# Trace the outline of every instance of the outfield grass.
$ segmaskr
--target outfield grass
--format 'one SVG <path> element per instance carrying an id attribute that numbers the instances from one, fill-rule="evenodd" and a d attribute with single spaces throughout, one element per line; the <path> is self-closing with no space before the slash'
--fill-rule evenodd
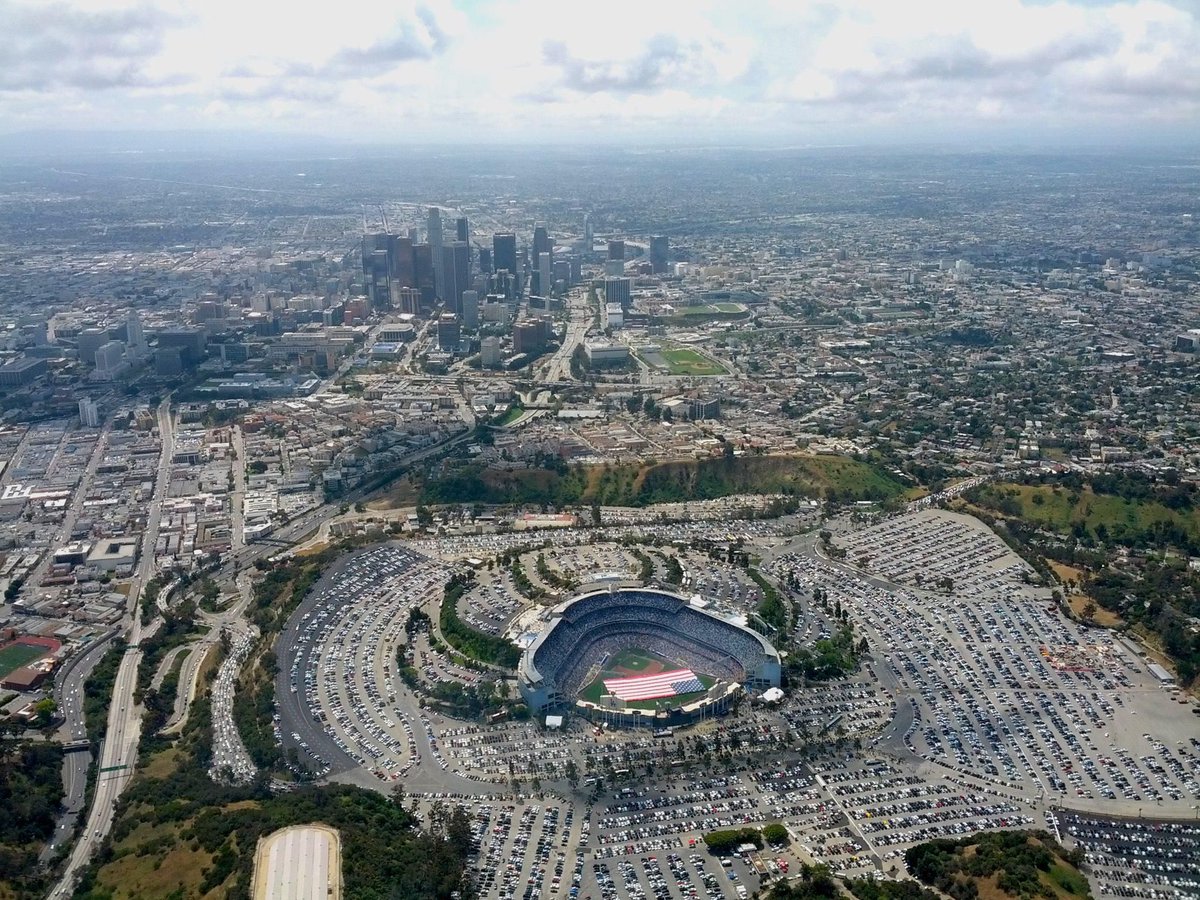
<path id="1" fill-rule="evenodd" d="M 686 348 L 663 349 L 660 354 L 666 363 L 669 375 L 692 376 L 703 376 L 725 374 L 726 369 L 713 360 L 694 350 Z"/>
<path id="2" fill-rule="evenodd" d="M 0 649 L 0 677 L 5 677 L 16 669 L 25 665 L 48 654 L 48 648 L 26 644 L 16 643 Z"/>
<path id="3" fill-rule="evenodd" d="M 579 692 L 579 699 L 599 705 L 605 693 L 604 679 L 630 677 L 629 673 L 642 672 L 657 663 L 665 671 L 680 667 L 678 663 L 639 648 L 625 648 L 607 661 L 599 675 Z M 691 702 L 703 696 L 717 679 L 700 673 L 695 673 L 704 686 L 704 690 L 672 697 L 637 701 L 626 701 L 624 705 L 631 708 L 663 710 Z"/>
<path id="4" fill-rule="evenodd" d="M 669 669 L 674 664 L 640 648 L 627 648 L 620 651 L 612 658 L 608 662 L 604 670 L 608 673 L 605 677 L 617 677 L 616 673 L 623 669 L 633 672 L 641 672 L 656 662 Z"/>

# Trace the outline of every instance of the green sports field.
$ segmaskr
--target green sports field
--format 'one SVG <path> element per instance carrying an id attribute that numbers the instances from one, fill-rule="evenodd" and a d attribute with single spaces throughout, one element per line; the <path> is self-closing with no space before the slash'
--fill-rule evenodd
<path id="1" fill-rule="evenodd" d="M 660 354 L 666 363 L 669 375 L 694 376 L 703 376 L 725 374 L 726 370 L 713 360 L 694 350 L 686 348 L 663 349 Z"/>
<path id="2" fill-rule="evenodd" d="M 48 650 L 44 647 L 18 643 L 13 643 L 0 649 L 0 677 L 5 677 L 16 669 L 26 665 L 48 654 Z"/>
<path id="3" fill-rule="evenodd" d="M 609 659 L 602 670 L 579 694 L 579 699 L 599 705 L 605 693 L 604 679 L 649 675 L 681 667 L 677 661 L 668 660 L 641 648 L 625 648 Z M 672 697 L 639 701 L 629 701 L 622 704 L 628 707 L 644 709 L 666 709 L 692 702 L 701 697 L 716 681 L 713 677 L 696 672 L 697 677 L 704 686 L 704 690 Z"/>

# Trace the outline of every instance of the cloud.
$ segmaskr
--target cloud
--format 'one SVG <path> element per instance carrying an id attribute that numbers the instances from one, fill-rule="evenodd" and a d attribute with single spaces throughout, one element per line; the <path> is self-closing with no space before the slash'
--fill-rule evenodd
<path id="1" fill-rule="evenodd" d="M 293 76 L 325 79 L 369 77 L 385 73 L 406 62 L 417 60 L 431 60 L 445 52 L 450 39 L 429 7 L 419 6 L 414 10 L 412 17 L 399 20 L 389 35 L 364 47 L 347 47 L 338 51 L 325 62 L 317 65 L 301 63 L 290 66 L 286 72 Z"/>
<path id="2" fill-rule="evenodd" d="M 106 90 L 149 86 L 163 82 L 147 73 L 143 65 L 160 51 L 166 31 L 180 23 L 180 18 L 147 4 L 115 9 L 79 10 L 61 2 L 34 5 L 6 0 L 0 0 L 0 32 L 6 36 L 0 44 L 0 91 L 29 91 L 42 92 L 65 86 L 82 90 Z"/>
<path id="3" fill-rule="evenodd" d="M 769 99 L 800 107 L 837 107 L 862 113 L 980 116 L 993 119 L 1006 113 L 1016 121 L 1038 118 L 1075 117 L 1100 108 L 1137 115 L 1145 112 L 1129 101 L 1137 96 L 1182 117 L 1200 101 L 1200 66 L 1193 51 L 1200 43 L 1200 22 L 1185 10 L 1153 0 L 1090 7 L 1062 2 L 1041 6 L 1003 0 L 989 6 L 964 5 L 928 19 L 900 20 L 848 18 L 835 23 L 797 70 L 777 79 L 768 90 Z"/>
<path id="4" fill-rule="evenodd" d="M 707 36 L 680 37 L 674 34 L 657 33 L 648 37 L 639 49 L 629 56 L 609 58 L 589 57 L 573 52 L 563 40 L 545 40 L 542 45 L 542 57 L 545 64 L 558 72 L 557 86 L 584 94 L 607 93 L 619 94 L 652 93 L 671 88 L 680 88 L 694 92 L 724 82 L 744 70 L 745 66 L 723 41 Z"/>
<path id="5" fill-rule="evenodd" d="M 464 140 L 464 121 L 497 138 L 588 135 L 602 121 L 616 137 L 779 135 L 821 140 L 824 132 L 866 133 L 876 125 L 987 122 L 1017 132 L 1056 122 L 1128 128 L 1167 122 L 1180 129 L 1200 118 L 1200 16 L 1194 0 L 933 0 L 761 0 L 735 5 L 713 0 L 607 0 L 604 9 L 581 23 L 578 6 L 555 0 L 339 0 L 334 9 L 270 0 L 0 0 L 0 129 L 72 122 L 118 127 L 189 127 L 198 118 L 271 121 L 271 127 L 308 128 L 314 122 L 373 136 Z"/>

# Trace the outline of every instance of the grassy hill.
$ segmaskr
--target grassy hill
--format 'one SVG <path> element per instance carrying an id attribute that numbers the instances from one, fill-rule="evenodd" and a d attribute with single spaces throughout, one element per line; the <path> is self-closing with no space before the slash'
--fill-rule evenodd
<path id="1" fill-rule="evenodd" d="M 1014 515 L 1052 531 L 1066 534 L 1085 527 L 1090 534 L 1118 543 L 1134 545 L 1149 540 L 1156 534 L 1186 533 L 1194 542 L 1200 540 L 1200 509 L 1173 509 L 1156 499 L 1129 499 L 1120 496 L 1097 493 L 1090 485 L 1076 491 L 1055 485 L 1031 485 L 1000 483 L 981 489 L 971 498 L 977 505 L 1003 514 Z"/>
<path id="2" fill-rule="evenodd" d="M 845 501 L 885 500 L 903 493 L 904 486 L 866 462 L 844 457 L 820 455 L 777 455 L 663 462 L 659 463 L 546 469 L 497 470 L 470 464 L 426 483 L 420 493 L 424 504 L 477 502 L 492 504 L 550 503 L 556 505 L 588 504 L 594 501 L 606 506 L 642 506 L 657 503 L 718 498 L 738 494 L 780 494 Z"/>
<path id="3" fill-rule="evenodd" d="M 1067 852 L 1043 830 L 981 833 L 956 840 L 938 839 L 910 848 L 904 856 L 911 873 L 921 881 L 958 900 L 1032 900 L 1039 897 L 1054 900 L 1091 900 L 1089 883 L 1078 868 L 1080 854 Z"/>

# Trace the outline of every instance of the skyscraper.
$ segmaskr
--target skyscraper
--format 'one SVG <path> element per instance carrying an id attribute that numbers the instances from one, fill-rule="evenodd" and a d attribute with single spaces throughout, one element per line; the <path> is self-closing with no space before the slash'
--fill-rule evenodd
<path id="1" fill-rule="evenodd" d="M 478 328 L 479 318 L 479 296 L 476 290 L 464 290 L 461 295 L 461 316 L 463 324 L 468 330 L 474 330 Z"/>
<path id="2" fill-rule="evenodd" d="M 623 309 L 628 308 L 631 302 L 631 279 L 624 277 L 606 277 L 604 281 L 605 295 L 605 303 L 619 303 Z"/>
<path id="3" fill-rule="evenodd" d="M 624 240 L 618 239 L 608 240 L 608 260 L 625 260 L 625 244 Z"/>
<path id="4" fill-rule="evenodd" d="M 480 360 L 482 368 L 496 368 L 500 366 L 501 362 L 501 348 L 500 339 L 495 336 L 484 337 L 481 343 Z"/>
<path id="5" fill-rule="evenodd" d="M 547 230 L 544 226 L 539 225 L 535 227 L 533 241 L 533 252 L 532 261 L 534 269 L 540 270 L 540 261 L 543 254 L 550 251 L 551 245 Z"/>
<path id="6" fill-rule="evenodd" d="M 438 348 L 442 350 L 456 351 L 460 342 L 460 322 L 455 314 L 447 313 L 438 318 L 436 331 Z"/>
<path id="7" fill-rule="evenodd" d="M 116 377 L 129 367 L 125 359 L 125 344 L 119 341 L 109 341 L 96 350 L 94 377 L 103 380 L 110 380 Z"/>
<path id="8" fill-rule="evenodd" d="M 516 236 L 512 233 L 498 233 L 493 236 L 493 265 L 495 271 L 505 270 L 515 275 L 517 274 Z"/>
<path id="9" fill-rule="evenodd" d="M 416 286 L 421 294 L 421 304 L 424 311 L 432 308 L 436 301 L 436 281 L 434 271 L 432 248 L 428 243 L 414 245 L 414 275 Z"/>
<path id="10" fill-rule="evenodd" d="M 100 419 L 98 406 L 94 400 L 87 398 L 81 398 L 79 401 L 79 415 L 81 426 L 94 428 L 100 426 Z"/>
<path id="11" fill-rule="evenodd" d="M 492 263 L 492 250 L 481 246 L 478 250 L 479 268 L 481 273 L 485 275 L 490 274 L 494 271 Z"/>
<path id="12" fill-rule="evenodd" d="M 129 310 L 126 315 L 126 332 L 127 344 L 129 348 L 145 349 L 146 344 L 139 314 L 136 310 Z"/>
<path id="13" fill-rule="evenodd" d="M 666 236 L 659 235 L 651 237 L 650 244 L 650 260 L 653 274 L 661 274 L 668 271 L 669 241 Z"/>
<path id="14" fill-rule="evenodd" d="M 413 241 L 407 237 L 392 235 L 389 239 L 388 247 L 389 259 L 389 272 L 391 281 L 394 286 L 404 288 L 416 287 L 413 254 Z"/>
<path id="15" fill-rule="evenodd" d="M 441 295 L 448 308 L 457 313 L 461 307 L 461 296 L 464 290 L 468 289 L 470 283 L 469 244 L 463 241 L 455 241 L 443 249 L 443 276 L 441 288 Z"/>
<path id="16" fill-rule="evenodd" d="M 443 233 L 440 207 L 430 207 L 428 211 L 427 223 L 428 241 L 431 249 L 435 296 L 441 296 L 441 286 L 438 282 L 443 270 Z"/>
<path id="17" fill-rule="evenodd" d="M 469 220 L 465 217 L 458 217 L 456 220 L 456 239 L 459 241 L 470 242 L 470 237 Z"/>

